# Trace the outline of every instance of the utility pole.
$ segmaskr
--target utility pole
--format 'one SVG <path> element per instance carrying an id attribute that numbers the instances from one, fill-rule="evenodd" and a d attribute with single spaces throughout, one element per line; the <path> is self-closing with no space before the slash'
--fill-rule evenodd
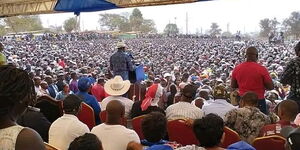
<path id="1" fill-rule="evenodd" d="M 186 34 L 188 34 L 188 12 L 186 12 Z"/>

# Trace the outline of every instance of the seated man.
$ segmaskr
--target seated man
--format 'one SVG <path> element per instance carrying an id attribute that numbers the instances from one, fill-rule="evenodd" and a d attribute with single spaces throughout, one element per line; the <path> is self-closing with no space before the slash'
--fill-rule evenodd
<path id="1" fill-rule="evenodd" d="M 70 145 L 68 150 L 103 150 L 101 141 L 98 139 L 96 135 L 89 133 L 87 133 L 83 135 L 79 137 L 78 137 L 75 139 L 74 140 Z"/>
<path id="2" fill-rule="evenodd" d="M 298 106 L 296 102 L 291 100 L 285 100 L 280 103 L 279 102 L 278 111 L 278 115 L 280 119 L 276 124 L 273 124 L 267 125 L 262 128 L 259 136 L 264 136 L 275 135 L 280 135 L 280 132 L 282 128 L 286 126 L 290 126 L 297 127 L 297 126 L 294 122 L 295 119 L 298 113 Z"/>
<path id="3" fill-rule="evenodd" d="M 164 114 L 163 114 L 159 112 L 154 112 L 147 114 L 143 120 L 142 121 L 142 131 L 145 138 L 144 140 L 141 140 L 141 143 L 144 147 L 144 149 L 149 147 L 151 148 L 155 147 L 154 146 L 158 148 L 159 147 L 163 150 L 171 150 L 176 148 L 176 146 L 180 146 L 179 145 L 175 143 L 171 143 L 162 139 L 165 137 L 167 130 L 167 120 Z M 170 146 L 172 145 L 173 147 Z"/>
<path id="4" fill-rule="evenodd" d="M 72 95 L 67 96 L 63 102 L 64 115 L 52 123 L 49 130 L 49 144 L 50 144 L 61 150 L 67 150 L 71 142 L 76 138 L 85 134 L 89 132 L 89 128 L 76 117 L 81 107 L 82 100 L 78 97 L 76 95 L 70 94 Z"/>
<path id="5" fill-rule="evenodd" d="M 175 150 L 206 150 L 210 149 L 219 150 L 225 150 L 225 149 L 218 146 L 221 144 L 224 138 L 224 124 L 223 119 L 218 116 L 218 115 L 213 114 L 209 114 L 204 117 L 200 119 L 196 119 L 193 124 L 193 128 L 195 135 L 199 142 L 201 147 L 199 147 L 195 145 L 188 145 L 184 147 L 182 147 Z"/>
<path id="6" fill-rule="evenodd" d="M 240 135 L 241 139 L 249 143 L 252 143 L 253 141 L 259 134 L 260 129 L 264 126 L 270 123 L 270 118 L 268 117 L 264 114 L 257 108 L 258 100 L 258 96 L 253 92 L 246 92 L 242 97 L 240 102 L 240 106 L 241 108 L 234 109 L 225 114 L 224 122 L 225 120 L 225 125 L 234 130 Z"/>
<path id="7" fill-rule="evenodd" d="M 134 102 L 131 100 L 125 97 L 123 97 L 121 96 L 128 92 L 129 89 L 131 84 L 129 80 L 123 80 L 121 76 L 115 76 L 114 79 L 108 80 L 104 85 L 104 91 L 111 96 L 104 98 L 101 104 L 102 108 L 102 110 L 105 110 L 108 103 L 113 100 L 118 100 L 123 103 L 124 103 L 125 109 L 125 117 L 127 117 L 128 118 Z"/>
<path id="8" fill-rule="evenodd" d="M 180 101 L 177 103 L 170 105 L 166 110 L 166 115 L 168 120 L 181 119 L 187 118 L 188 119 L 197 119 L 202 118 L 204 114 L 202 110 L 190 103 L 192 102 L 194 97 L 195 97 L 196 91 L 196 90 L 193 85 L 188 84 L 183 88 Z"/>
<path id="9" fill-rule="evenodd" d="M 139 143 L 140 143 L 140 140 L 138 136 L 135 131 L 128 129 L 120 124 L 122 119 L 126 119 L 124 117 L 125 113 L 125 109 L 124 104 L 117 100 L 111 100 L 107 105 L 106 109 L 107 113 L 107 117 L 106 122 L 101 124 L 97 126 L 92 129 L 91 133 L 95 134 L 98 138 L 102 141 L 103 149 L 108 150 L 124 150 L 126 149 L 129 142 L 133 141 Z"/>
<path id="10" fill-rule="evenodd" d="M 89 78 L 83 77 L 85 78 L 81 78 L 78 82 L 78 86 L 79 92 L 78 91 L 77 96 L 81 97 L 83 99 L 83 103 L 84 102 L 93 108 L 95 117 L 96 124 L 100 124 L 101 123 L 100 119 L 99 114 L 101 111 L 100 105 L 99 104 L 96 98 L 88 93 L 90 91 L 91 85 L 92 84 Z"/>
<path id="11" fill-rule="evenodd" d="M 224 86 L 223 85 L 219 85 L 215 87 L 213 95 L 215 100 L 209 104 L 203 106 L 202 110 L 203 110 L 205 114 L 208 114 L 213 113 L 218 115 L 222 118 L 224 118 L 225 114 L 231 110 L 235 108 L 235 107 L 226 101 L 227 97 L 227 92 Z"/>
<path id="12" fill-rule="evenodd" d="M 287 126 L 283 128 L 280 133 L 282 136 L 286 138 L 286 142 L 285 147 L 286 150 L 299 150 L 300 148 L 300 128 L 298 127 L 299 128 L 294 128 L 290 126 Z"/>

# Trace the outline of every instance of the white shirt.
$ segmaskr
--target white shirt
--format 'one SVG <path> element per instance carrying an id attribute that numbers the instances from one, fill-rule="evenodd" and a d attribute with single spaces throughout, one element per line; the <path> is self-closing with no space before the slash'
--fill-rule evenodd
<path id="1" fill-rule="evenodd" d="M 139 143 L 140 143 L 140 140 L 138 136 L 135 131 L 128 129 L 125 127 L 121 125 L 108 125 L 104 123 L 101 124 L 93 128 L 91 132 L 92 133 L 96 135 L 102 143 L 103 149 L 106 150 L 126 150 L 128 143 L 132 141 Z"/>
<path id="2" fill-rule="evenodd" d="M 175 104 L 170 105 L 166 110 L 166 116 L 168 120 L 182 119 L 186 118 L 193 119 L 198 119 L 203 117 L 204 115 L 203 111 L 199 108 L 190 103 L 186 102 L 183 102 L 181 101 Z"/>
<path id="3" fill-rule="evenodd" d="M 225 114 L 231 110 L 235 108 L 232 104 L 228 103 L 226 100 L 222 99 L 216 99 L 216 100 L 211 102 L 211 103 L 208 104 L 203 106 L 202 109 L 203 110 L 205 115 L 212 113 L 216 114 L 222 118 L 224 119 Z"/>
<path id="4" fill-rule="evenodd" d="M 50 144 L 57 148 L 61 150 L 67 150 L 71 142 L 76 138 L 85 134 L 85 133 L 89 133 L 89 128 L 76 117 L 76 116 L 68 114 L 64 114 L 63 116 L 54 121 L 50 127 L 49 132 L 49 144 Z"/>
<path id="5" fill-rule="evenodd" d="M 125 106 L 125 117 L 127 117 L 128 118 L 132 108 L 132 106 L 134 102 L 131 100 L 127 98 L 120 96 L 110 96 L 108 97 L 107 97 L 104 99 L 103 100 L 101 103 L 101 107 L 102 111 L 106 110 L 106 107 L 109 102 L 113 100 L 118 100 L 124 104 Z"/>

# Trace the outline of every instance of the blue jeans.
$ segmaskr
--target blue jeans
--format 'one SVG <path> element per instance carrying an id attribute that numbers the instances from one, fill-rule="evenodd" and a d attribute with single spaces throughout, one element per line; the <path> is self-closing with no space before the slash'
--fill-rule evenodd
<path id="1" fill-rule="evenodd" d="M 259 99 L 258 102 L 258 107 L 260 110 L 262 112 L 267 115 L 268 115 L 268 111 L 265 99 Z"/>

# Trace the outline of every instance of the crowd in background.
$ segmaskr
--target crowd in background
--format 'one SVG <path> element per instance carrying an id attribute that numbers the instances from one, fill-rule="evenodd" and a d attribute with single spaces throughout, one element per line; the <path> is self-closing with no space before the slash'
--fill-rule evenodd
<path id="1" fill-rule="evenodd" d="M 259 40 L 245 40 L 237 41 L 233 39 L 195 37 L 176 37 L 148 36 L 144 35 L 137 38 L 125 40 L 126 46 L 126 52 L 132 59 L 134 65 L 143 65 L 145 74 L 145 80 L 135 84 L 145 86 L 147 90 L 145 98 L 155 99 L 146 104 L 141 101 L 130 101 L 131 97 L 125 99 L 116 97 L 126 96 L 128 89 L 123 93 L 115 94 L 106 90 L 105 84 L 112 82 L 123 82 L 114 77 L 109 64 L 110 58 L 116 51 L 116 43 L 121 40 L 112 38 L 108 35 L 103 35 L 91 33 L 82 34 L 58 35 L 44 35 L 40 38 L 27 37 L 19 40 L 2 38 L 1 42 L 4 47 L 3 53 L 6 57 L 6 63 L 26 71 L 29 78 L 33 80 L 34 86 L 34 91 L 38 97 L 47 95 L 57 100 L 66 102 L 66 106 L 74 107 L 75 111 L 64 107 L 65 114 L 76 115 L 79 110 L 80 101 L 77 97 L 72 97 L 74 93 L 94 109 L 96 123 L 101 124 L 99 113 L 105 109 L 108 113 L 107 127 L 102 124 L 94 127 L 92 131 L 100 140 L 94 137 L 86 126 L 81 125 L 82 131 L 81 135 L 91 140 L 95 140 L 98 145 L 102 144 L 105 150 L 112 150 L 116 147 L 108 147 L 108 139 L 118 136 L 118 132 L 129 134 L 119 142 L 127 146 L 128 142 L 123 139 L 131 139 L 139 144 L 139 138 L 136 133 L 120 127 L 109 133 L 113 133 L 113 137 L 97 134 L 108 128 L 112 130 L 114 125 L 119 123 L 120 117 L 133 118 L 149 113 L 148 124 L 144 123 L 143 131 L 146 136 L 144 142 L 141 138 L 141 144 L 150 148 L 160 142 L 174 149 L 181 146 L 164 141 L 166 131 L 162 130 L 158 131 L 150 127 L 151 123 L 155 126 L 155 119 L 164 122 L 187 115 L 192 121 L 194 131 L 198 140 L 203 142 L 198 146 L 186 146 L 178 149 L 201 150 L 201 147 L 221 149 L 218 145 L 222 139 L 223 129 L 225 125 L 238 132 L 242 140 L 251 145 L 255 137 L 270 135 L 269 128 L 261 130 L 265 125 L 274 124 L 279 121 L 294 122 L 299 109 L 293 101 L 286 100 L 290 91 L 290 87 L 280 83 L 280 78 L 283 73 L 288 62 L 294 57 L 296 41 L 286 41 L 280 44 L 274 44 Z M 245 50 L 252 46 L 258 50 L 258 63 L 266 67 L 274 84 L 274 89 L 265 93 L 268 111 L 264 114 L 256 108 L 258 96 L 250 92 L 238 97 L 238 92 L 230 86 L 233 68 L 245 61 Z M 69 141 L 70 147 L 80 147 L 81 137 L 77 136 L 73 142 Z M 49 137 L 56 132 L 63 132 L 63 129 L 58 129 L 57 123 L 55 132 L 48 122 Z M 236 122 L 246 118 L 250 120 L 254 118 L 255 122 L 250 123 L 246 121 Z M 125 106 L 121 106 L 116 100 L 124 101 Z M 212 133 L 208 132 L 215 127 L 221 127 Z M 42 139 L 51 143 L 46 134 Z M 157 124 L 162 128 L 166 128 L 164 124 Z M 133 148 L 140 146 L 131 143 Z M 216 102 L 223 103 L 220 108 Z M 208 135 L 203 138 L 202 132 Z M 208 136 L 215 133 L 215 137 Z M 249 70 L 250 73 L 257 70 Z M 61 149 L 67 149 L 68 145 Z M 188 101 L 188 104 L 181 104 Z M 152 137 L 151 133 L 157 137 Z M 250 110 L 241 110 L 246 108 Z M 211 103 L 215 103 L 212 107 Z M 120 111 L 124 109 L 124 113 Z M 160 112 L 160 114 L 152 112 Z"/>

